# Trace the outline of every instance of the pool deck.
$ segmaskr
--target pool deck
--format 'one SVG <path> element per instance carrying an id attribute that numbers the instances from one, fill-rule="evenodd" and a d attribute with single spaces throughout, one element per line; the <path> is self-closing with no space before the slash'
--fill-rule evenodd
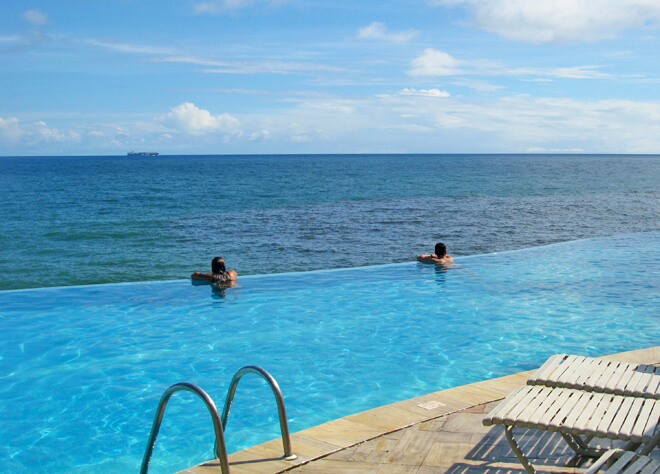
<path id="1" fill-rule="evenodd" d="M 525 471 L 507 444 L 502 426 L 484 427 L 481 420 L 498 402 L 514 389 L 525 384 L 532 370 L 436 392 L 338 419 L 291 435 L 293 450 L 298 457 L 292 461 L 283 460 L 282 439 L 273 440 L 229 455 L 231 473 L 276 473 L 290 471 L 297 473 L 362 473 L 366 472 L 389 473 L 462 473 L 469 472 L 508 473 Z M 522 447 L 539 470 L 546 472 L 581 472 L 590 461 L 577 458 L 558 434 L 531 430 L 518 438 Z M 609 359 L 641 363 L 660 364 L 660 346 L 605 356 Z M 207 474 L 220 472 L 217 459 L 180 472 L 188 474 Z"/>

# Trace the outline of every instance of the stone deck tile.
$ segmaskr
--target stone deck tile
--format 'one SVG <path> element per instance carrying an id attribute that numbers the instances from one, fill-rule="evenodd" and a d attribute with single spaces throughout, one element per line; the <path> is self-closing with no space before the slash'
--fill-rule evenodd
<path id="1" fill-rule="evenodd" d="M 602 357 L 604 358 L 618 361 L 636 363 L 649 363 L 649 361 L 660 361 L 660 346 L 656 346 L 650 348 L 613 354 Z"/>
<path id="2" fill-rule="evenodd" d="M 416 413 L 412 411 L 400 408 L 400 405 L 395 404 L 381 407 L 345 417 L 346 420 L 356 422 L 373 427 L 383 432 L 387 432 L 425 420 L 429 417 L 428 412 L 424 413 Z"/>
<path id="3" fill-rule="evenodd" d="M 278 439 L 230 455 L 231 473 L 272 473 L 290 471 L 309 473 L 414 473 L 418 474 L 455 473 L 524 474 L 524 470 L 508 446 L 501 426 L 484 427 L 480 421 L 504 397 L 512 390 L 523 385 L 533 371 L 530 371 L 432 393 L 329 422 L 292 435 L 293 451 L 299 458 L 293 461 L 282 460 L 282 440 Z M 535 430 L 515 434 L 522 448 L 541 472 L 577 472 L 575 464 L 585 461 L 575 457 L 559 435 Z M 641 363 L 657 363 L 660 359 L 660 345 L 652 348 L 605 356 L 610 359 Z M 215 460 L 182 472 L 190 474 L 203 474 L 220 471 Z"/>
<path id="4" fill-rule="evenodd" d="M 342 446 L 350 446 L 368 439 L 384 434 L 385 430 L 376 428 L 372 426 L 342 418 L 338 420 L 332 421 L 304 431 L 305 435 L 311 438 L 325 442 L 333 445 Z"/>

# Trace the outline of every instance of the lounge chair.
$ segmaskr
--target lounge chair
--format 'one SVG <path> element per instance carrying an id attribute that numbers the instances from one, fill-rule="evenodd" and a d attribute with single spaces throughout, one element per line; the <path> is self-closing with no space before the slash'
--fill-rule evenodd
<path id="1" fill-rule="evenodd" d="M 571 388 L 591 391 L 660 399 L 660 367 L 652 365 L 618 362 L 604 359 L 562 354 L 557 354 L 549 358 L 528 381 L 528 385 L 545 385 L 551 387 Z"/>
<path id="2" fill-rule="evenodd" d="M 598 457 L 604 453 L 604 449 L 588 446 L 593 437 L 627 441 L 626 450 L 634 450 L 641 446 L 640 454 L 647 455 L 660 441 L 660 400 L 656 399 L 592 392 L 580 390 L 527 385 L 514 391 L 505 399 L 482 421 L 487 426 L 498 424 L 504 425 L 506 438 L 511 448 L 527 471 L 531 473 L 536 472 L 518 445 L 513 434 L 513 428 L 532 428 L 554 432 L 559 432 L 573 450 L 578 454 L 591 457 Z"/>
<path id="3" fill-rule="evenodd" d="M 633 452 L 619 449 L 609 450 L 588 469 L 584 474 L 595 474 L 605 467 L 604 473 L 609 474 L 650 474 L 660 472 L 660 461 L 646 456 L 639 455 Z"/>

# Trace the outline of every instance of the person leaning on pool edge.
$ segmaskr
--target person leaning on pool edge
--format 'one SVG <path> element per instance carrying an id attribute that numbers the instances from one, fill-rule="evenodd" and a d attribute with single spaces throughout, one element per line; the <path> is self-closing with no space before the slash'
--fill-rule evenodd
<path id="1" fill-rule="evenodd" d="M 237 272 L 234 270 L 226 270 L 224 259 L 220 257 L 215 257 L 212 261 L 212 273 L 204 273 L 196 272 L 191 275 L 191 279 L 199 281 L 205 281 L 216 284 L 233 284 L 237 279 Z"/>
<path id="2" fill-rule="evenodd" d="M 435 254 L 426 254 L 418 255 L 416 259 L 420 262 L 424 263 L 443 264 L 445 265 L 453 263 L 454 259 L 449 254 L 448 256 L 446 247 L 444 243 L 437 243 L 435 246 Z"/>

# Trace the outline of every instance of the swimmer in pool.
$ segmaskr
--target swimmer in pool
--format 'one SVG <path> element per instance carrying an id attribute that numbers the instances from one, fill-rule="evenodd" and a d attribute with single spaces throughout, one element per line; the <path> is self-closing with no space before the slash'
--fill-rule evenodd
<path id="1" fill-rule="evenodd" d="M 452 264 L 454 261 L 453 257 L 447 254 L 447 250 L 444 243 L 437 243 L 435 246 L 435 254 L 426 254 L 418 255 L 416 259 L 420 262 L 425 263 L 439 264 L 446 265 Z"/>
<path id="2" fill-rule="evenodd" d="M 230 285 L 237 281 L 237 273 L 234 269 L 226 271 L 225 261 L 221 257 L 217 257 L 212 260 L 212 273 L 204 273 L 196 272 L 191 275 L 191 280 L 204 281 L 215 284 L 225 284 Z"/>

